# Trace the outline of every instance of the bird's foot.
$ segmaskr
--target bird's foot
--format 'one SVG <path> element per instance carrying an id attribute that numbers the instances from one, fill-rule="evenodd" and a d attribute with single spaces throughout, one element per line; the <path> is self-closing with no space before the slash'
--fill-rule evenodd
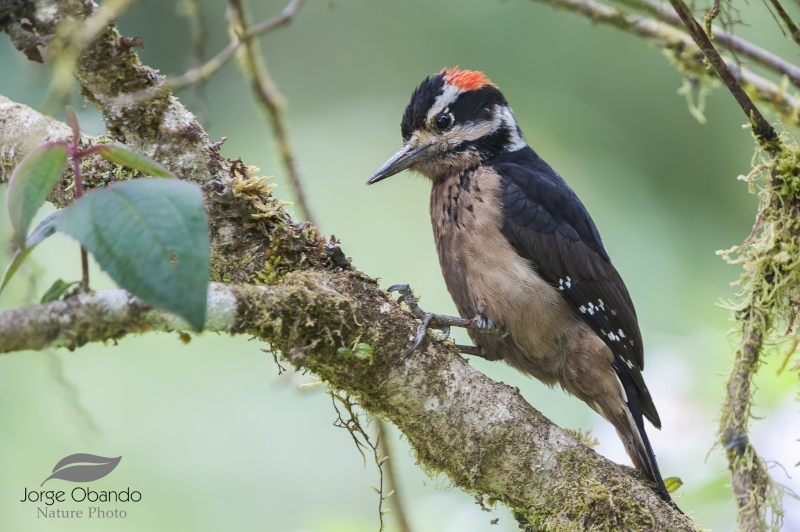
<path id="1" fill-rule="evenodd" d="M 391 293 L 396 291 L 400 293 L 398 301 L 405 304 L 412 316 L 420 321 L 416 337 L 412 346 L 403 357 L 407 357 L 414 353 L 427 335 L 428 329 L 434 316 L 434 313 L 427 313 L 419 306 L 417 297 L 413 295 L 411 288 L 408 284 L 396 284 L 389 287 L 387 292 Z M 444 341 L 449 337 L 450 331 L 450 326 L 445 326 L 438 329 L 443 332 L 443 337 L 437 340 L 441 342 Z"/>
<path id="2" fill-rule="evenodd" d="M 455 326 L 470 329 L 483 334 L 505 334 L 504 330 L 487 317 L 481 313 L 470 319 L 456 317 L 425 312 L 418 304 L 418 300 L 408 284 L 396 284 L 389 287 L 387 291 L 391 293 L 396 291 L 401 294 L 397 301 L 405 302 L 410 312 L 420 323 L 414 343 L 404 356 L 409 357 L 419 347 L 426 336 L 429 328 L 434 328 L 439 330 L 443 333 L 443 337 L 435 340 L 441 342 L 448 340 L 450 333 L 450 327 Z M 462 349 L 462 352 L 479 356 L 485 356 L 481 347 L 472 347 L 471 351 Z M 459 346 L 459 348 L 469 348 L 472 346 Z"/>

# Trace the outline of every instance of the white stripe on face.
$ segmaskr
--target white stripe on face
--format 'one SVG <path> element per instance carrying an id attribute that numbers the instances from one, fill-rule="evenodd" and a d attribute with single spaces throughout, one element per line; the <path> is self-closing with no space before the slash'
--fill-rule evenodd
<path id="1" fill-rule="evenodd" d="M 506 152 L 513 152 L 523 148 L 527 145 L 526 143 L 519 133 L 518 126 L 513 116 L 513 114 L 510 108 L 503 106 L 495 109 L 496 116 L 500 116 L 501 121 L 506 125 L 511 132 L 509 142 L 505 149 Z"/>
<path id="2" fill-rule="evenodd" d="M 443 112 L 453 103 L 454 103 L 459 96 L 463 91 L 456 87 L 445 83 L 443 92 L 437 97 L 428 113 L 426 117 L 426 122 L 430 124 L 436 116 Z"/>
<path id="3" fill-rule="evenodd" d="M 463 142 L 474 141 L 493 133 L 503 125 L 510 131 L 510 141 L 505 151 L 513 152 L 526 146 L 525 142 L 519 134 L 517 124 L 510 109 L 505 106 L 495 106 L 492 115 L 492 120 L 486 121 L 469 122 L 457 125 L 444 133 L 434 133 L 427 130 L 417 130 L 411 140 L 415 145 L 424 145 L 455 146 Z M 458 96 L 462 91 L 454 91 L 447 95 L 451 98 L 445 107 L 441 107 L 444 103 L 437 100 L 429 114 L 429 121 L 439 114 L 432 112 L 440 107 L 443 112 Z M 439 98 L 447 96 L 443 93 Z"/>

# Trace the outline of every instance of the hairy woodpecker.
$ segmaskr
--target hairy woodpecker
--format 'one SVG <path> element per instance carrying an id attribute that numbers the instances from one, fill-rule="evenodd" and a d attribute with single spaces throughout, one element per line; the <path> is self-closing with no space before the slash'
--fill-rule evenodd
<path id="1" fill-rule="evenodd" d="M 425 79 L 415 90 L 401 120 L 403 147 L 366 182 L 370 185 L 409 168 L 432 180 L 430 211 L 436 245 L 445 282 L 476 347 L 461 346 L 463 351 L 492 360 L 501 360 L 551 386 L 557 383 L 567 392 L 576 396 L 613 424 L 635 466 L 657 485 L 660 495 L 671 503 L 644 427 L 643 416 L 660 429 L 660 419 L 641 372 L 644 365 L 643 345 L 634 307 L 625 285 L 611 261 L 592 218 L 564 179 L 527 145 L 503 94 L 483 73 L 452 68 Z"/>

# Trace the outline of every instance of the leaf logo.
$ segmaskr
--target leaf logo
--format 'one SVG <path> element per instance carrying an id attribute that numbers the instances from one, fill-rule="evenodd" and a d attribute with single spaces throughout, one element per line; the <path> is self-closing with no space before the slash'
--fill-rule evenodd
<path id="1" fill-rule="evenodd" d="M 110 458 L 84 453 L 77 453 L 66 457 L 59 461 L 53 469 L 53 473 L 41 483 L 40 487 L 50 479 L 59 479 L 74 482 L 91 482 L 103 478 L 112 472 L 120 462 L 122 457 Z"/>

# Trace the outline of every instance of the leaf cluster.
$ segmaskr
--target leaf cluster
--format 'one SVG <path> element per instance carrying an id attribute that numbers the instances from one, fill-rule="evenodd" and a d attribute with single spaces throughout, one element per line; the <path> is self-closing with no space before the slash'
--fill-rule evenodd
<path id="1" fill-rule="evenodd" d="M 164 167 L 123 147 L 110 144 L 100 144 L 81 151 L 78 146 L 79 131 L 74 113 L 67 110 L 74 135 L 73 143 L 59 142 L 43 144 L 30 152 L 13 171 L 7 189 L 7 210 L 14 232 L 13 239 L 18 248 L 0 280 L 0 291 L 5 287 L 22 262 L 35 246 L 58 231 L 76 240 L 119 285 L 151 305 L 176 313 L 199 331 L 204 326 L 209 273 L 209 238 L 202 193 L 198 186 L 177 179 Z M 96 153 L 109 161 L 154 177 L 114 183 L 83 195 L 80 172 L 80 159 Z M 68 156 L 72 162 L 75 196 L 73 204 L 47 215 L 30 233 L 31 222 L 66 169 Z M 43 301 L 55 300 L 65 295 L 74 284 L 59 279 L 45 294 Z"/>

